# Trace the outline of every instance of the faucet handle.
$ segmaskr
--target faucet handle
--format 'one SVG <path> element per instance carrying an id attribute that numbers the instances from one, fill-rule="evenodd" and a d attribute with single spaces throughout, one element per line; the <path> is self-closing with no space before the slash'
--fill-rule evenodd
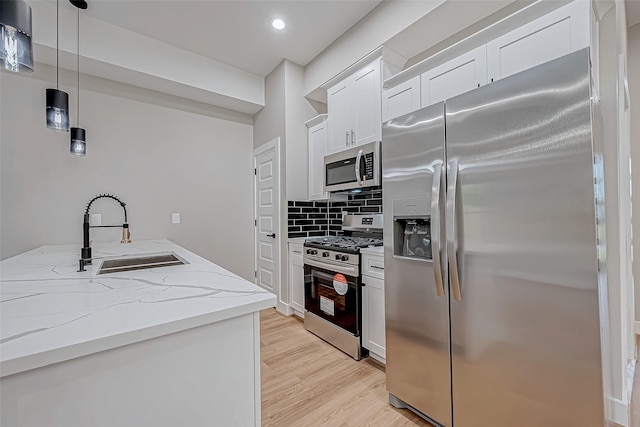
<path id="1" fill-rule="evenodd" d="M 125 244 L 127 243 L 131 243 L 130 235 L 129 226 L 126 222 L 124 225 L 123 223 L 123 233 L 121 243 Z"/>

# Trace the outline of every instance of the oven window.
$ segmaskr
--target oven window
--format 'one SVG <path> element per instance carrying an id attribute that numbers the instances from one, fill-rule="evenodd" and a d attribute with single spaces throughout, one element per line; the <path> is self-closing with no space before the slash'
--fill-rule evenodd
<path id="1" fill-rule="evenodd" d="M 326 185 L 328 186 L 354 182 L 356 182 L 355 169 L 355 157 L 332 163 L 326 165 Z"/>
<path id="2" fill-rule="evenodd" d="M 335 274 L 329 271 L 305 265 L 305 309 L 344 329 L 357 336 L 360 334 L 359 309 L 360 294 L 356 277 L 343 276 L 347 282 L 347 287 L 334 286 L 334 278 Z"/>

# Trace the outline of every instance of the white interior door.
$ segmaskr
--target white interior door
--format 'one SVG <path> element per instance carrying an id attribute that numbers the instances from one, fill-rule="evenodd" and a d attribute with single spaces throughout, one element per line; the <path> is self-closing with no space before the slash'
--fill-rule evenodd
<path id="1" fill-rule="evenodd" d="M 256 266 L 255 274 L 256 284 L 277 295 L 279 301 L 280 265 L 280 240 L 279 185 L 278 138 L 261 146 L 254 151 L 254 171 L 255 175 L 254 194 L 254 199 L 256 214 L 255 218 Z"/>

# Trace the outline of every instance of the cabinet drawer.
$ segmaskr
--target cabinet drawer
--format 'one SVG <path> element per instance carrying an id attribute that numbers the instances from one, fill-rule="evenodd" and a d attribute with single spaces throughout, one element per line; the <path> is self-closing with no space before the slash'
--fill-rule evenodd
<path id="1" fill-rule="evenodd" d="M 384 257 L 381 255 L 377 255 L 363 254 L 362 261 L 362 275 L 366 275 L 380 279 L 384 279 Z"/>
<path id="2" fill-rule="evenodd" d="M 303 246 L 302 244 L 296 243 L 289 243 L 289 256 L 302 256 Z"/>

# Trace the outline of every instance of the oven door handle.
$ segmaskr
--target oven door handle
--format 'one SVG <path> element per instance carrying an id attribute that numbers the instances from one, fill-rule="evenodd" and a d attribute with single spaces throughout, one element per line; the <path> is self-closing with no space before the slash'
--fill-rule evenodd
<path id="1" fill-rule="evenodd" d="M 307 258 L 303 258 L 303 262 L 305 266 L 307 265 L 342 274 L 353 277 L 359 277 L 359 267 L 355 265 L 343 264 L 336 264 L 330 263 L 326 261 L 322 262 Z"/>

